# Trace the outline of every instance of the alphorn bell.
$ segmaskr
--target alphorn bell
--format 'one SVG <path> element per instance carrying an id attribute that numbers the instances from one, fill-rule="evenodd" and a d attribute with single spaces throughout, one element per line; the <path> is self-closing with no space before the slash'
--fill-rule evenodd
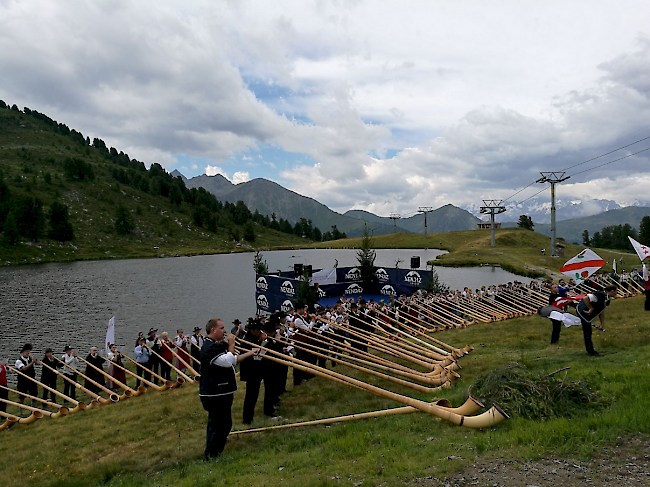
<path id="1" fill-rule="evenodd" d="M 507 414 L 495 405 L 486 412 L 476 416 L 469 416 L 461 415 L 423 401 L 397 394 L 352 378 L 308 363 L 294 358 L 283 356 L 287 359 L 281 359 L 277 357 L 278 353 L 267 348 L 242 340 L 245 344 L 267 351 L 266 356 L 280 363 L 294 367 L 327 379 L 341 381 L 347 385 L 364 390 L 378 396 L 384 397 L 428 413 L 457 425 L 472 428 L 481 428 L 493 426 L 509 418 Z"/>
<path id="2" fill-rule="evenodd" d="M 128 398 L 134 395 L 137 392 L 131 388 L 127 385 L 119 381 L 103 370 L 97 367 L 80 357 L 77 358 L 103 375 L 121 388 L 125 391 L 122 395 L 118 396 L 120 400 Z M 105 387 L 101 388 L 106 392 L 110 392 L 112 395 L 116 393 Z M 111 364 L 115 365 L 112 361 Z"/>
<path id="3" fill-rule="evenodd" d="M 64 406 L 60 405 L 56 403 L 39 398 L 22 392 L 8 388 L 4 386 L 0 386 L 4 389 L 8 391 L 13 392 L 18 395 L 31 399 L 33 401 L 37 401 L 42 403 L 50 407 L 57 408 L 62 416 L 69 414 L 69 409 Z M 51 416 L 54 417 L 60 417 L 58 416 Z"/>
<path id="4" fill-rule="evenodd" d="M 168 365 L 176 372 L 177 378 L 178 380 L 179 376 L 182 380 L 181 382 L 177 382 L 172 385 L 172 388 L 177 388 L 185 382 L 192 383 L 196 381 L 189 377 L 159 354 L 153 350 L 149 348 L 150 351 L 157 357 Z M 163 343 L 162 346 L 164 346 L 171 351 L 170 347 Z"/>
<path id="5" fill-rule="evenodd" d="M 124 355 L 125 358 L 133 363 L 138 367 L 143 369 L 155 376 L 164 383 L 162 386 L 157 386 L 154 382 L 147 380 L 142 377 L 138 376 L 127 369 L 123 368 L 124 370 L 138 378 L 142 382 L 148 386 L 153 388 L 159 391 L 164 391 L 172 387 L 173 383 L 169 380 L 164 379 L 156 374 L 154 374 L 147 368 L 141 364 L 126 355 Z"/>
<path id="6" fill-rule="evenodd" d="M 33 413 L 39 413 L 43 416 L 47 416 L 51 418 L 57 418 L 68 414 L 68 408 L 63 408 L 55 413 L 19 403 L 5 399 L 0 399 L 4 403 L 13 405 L 19 408 L 27 410 Z"/>
<path id="7" fill-rule="evenodd" d="M 6 418 L 11 421 L 20 423 L 21 424 L 31 424 L 44 416 L 40 412 L 32 412 L 29 417 L 24 418 L 20 418 L 16 416 L 0 411 L 0 415 Z M 12 425 L 8 425 L 6 428 L 10 427 Z"/>
<path id="8" fill-rule="evenodd" d="M 4 413 L 5 412 L 0 412 L 5 419 L 4 423 L 0 424 L 0 431 L 7 429 L 13 426 L 17 423 L 18 423 L 20 419 L 19 417 Z"/>
<path id="9" fill-rule="evenodd" d="M 27 378 L 31 380 L 37 384 L 54 393 L 65 400 L 76 406 L 70 410 L 71 413 L 86 409 L 88 407 L 83 403 L 79 402 L 67 396 L 55 389 L 49 387 L 30 377 L 16 369 L 8 365 L 5 365 L 8 369 Z"/>
<path id="10" fill-rule="evenodd" d="M 107 405 L 119 401 L 119 396 L 95 381 L 89 378 L 88 377 L 69 365 L 64 363 L 64 366 L 68 368 L 73 371 L 81 377 L 90 382 L 94 384 L 102 390 L 109 394 L 109 401 L 98 394 L 91 391 L 84 387 L 80 384 L 75 381 L 70 381 L 79 385 L 82 390 L 93 398 L 93 402 L 96 404 Z M 84 361 L 81 357 L 77 356 L 78 359 Z M 64 376 L 64 373 L 59 375 Z M 94 406 L 91 402 L 91 407 Z"/>

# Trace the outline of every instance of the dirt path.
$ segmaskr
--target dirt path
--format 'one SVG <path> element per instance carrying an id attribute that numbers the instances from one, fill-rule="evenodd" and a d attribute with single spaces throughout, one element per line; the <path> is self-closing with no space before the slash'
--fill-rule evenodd
<path id="1" fill-rule="evenodd" d="M 413 484 L 419 486 L 443 487 L 474 486 L 504 487 L 565 486 L 650 486 L 650 437 L 645 436 L 630 438 L 621 438 L 617 445 L 606 446 L 594 455 L 592 459 L 585 461 L 568 458 L 551 457 L 536 461 L 524 461 L 477 458 L 462 472 L 451 476 L 445 480 L 430 478 L 419 478 L 414 480 Z"/>

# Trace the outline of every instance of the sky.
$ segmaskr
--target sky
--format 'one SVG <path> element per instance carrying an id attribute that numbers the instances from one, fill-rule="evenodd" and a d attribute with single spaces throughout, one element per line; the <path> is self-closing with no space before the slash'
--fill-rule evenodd
<path id="1" fill-rule="evenodd" d="M 571 178 L 558 185 L 558 196 L 582 199 L 611 199 L 623 205 L 650 200 L 650 150 L 611 162 L 650 147 L 650 138 L 585 164 L 575 165 L 650 136 L 650 3 L 646 0 L 497 0 L 400 0 L 202 1 L 94 0 L 90 1 L 0 0 L 0 100 L 38 111 L 149 164 L 157 162 L 171 172 L 176 168 L 187 177 L 221 174 L 236 183 L 264 177 L 340 211 L 363 209 L 384 216 L 394 213 L 409 217 L 422 207 L 479 205 L 483 199 L 522 201 L 537 194 L 551 196 L 546 184 L 535 183 L 542 171 L 565 171 Z"/>

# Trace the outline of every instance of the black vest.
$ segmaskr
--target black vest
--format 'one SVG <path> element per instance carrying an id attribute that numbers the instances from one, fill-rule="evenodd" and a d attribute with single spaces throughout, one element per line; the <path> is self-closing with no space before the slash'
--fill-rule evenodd
<path id="1" fill-rule="evenodd" d="M 201 369 L 199 396 L 204 397 L 219 396 L 229 394 L 233 394 L 237 389 L 237 385 L 234 367 L 222 367 L 213 362 L 218 357 L 228 352 L 228 345 L 224 342 L 216 342 L 209 337 L 205 337 L 200 357 Z"/>
<path id="2" fill-rule="evenodd" d="M 610 298 L 605 292 L 601 291 L 597 291 L 589 294 L 593 294 L 597 297 L 597 301 L 591 303 L 594 310 L 593 313 L 589 313 L 588 307 L 582 299 L 577 306 L 577 313 L 580 318 L 588 322 L 590 322 L 600 315 L 610 303 Z"/>

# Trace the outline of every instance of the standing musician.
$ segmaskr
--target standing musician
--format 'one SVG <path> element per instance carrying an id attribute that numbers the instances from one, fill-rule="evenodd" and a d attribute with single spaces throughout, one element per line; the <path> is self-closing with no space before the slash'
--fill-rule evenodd
<path id="1" fill-rule="evenodd" d="M 40 363 L 38 359 L 34 359 L 31 353 L 32 347 L 32 343 L 26 343 L 22 348 L 18 359 L 15 365 L 18 370 L 32 379 L 35 379 L 36 375 L 34 365 Z M 22 393 L 37 396 L 37 386 L 36 382 L 24 376 L 19 374 L 17 381 L 17 390 Z M 24 396 L 21 395 L 17 400 L 22 404 L 24 400 Z"/>
<path id="2" fill-rule="evenodd" d="M 146 346 L 144 338 L 140 338 L 137 345 L 134 350 L 136 361 L 142 367 L 136 367 L 136 371 L 137 375 L 147 381 L 151 381 L 151 373 L 149 368 L 149 362 L 152 355 L 151 350 Z M 141 381 L 139 377 L 136 381 L 136 390 L 140 385 Z"/>
<path id="3" fill-rule="evenodd" d="M 97 370 L 89 365 L 86 365 L 85 374 L 87 378 L 85 382 L 85 388 L 94 393 L 99 394 L 102 389 L 97 385 L 90 381 L 91 380 L 103 386 L 105 386 L 104 376 Z M 90 364 L 99 369 L 101 369 L 106 359 L 98 354 L 98 348 L 93 346 L 85 360 Z"/>
<path id="4" fill-rule="evenodd" d="M 9 390 L 5 389 L 8 385 L 6 370 L 6 364 L 4 360 L 0 362 L 0 387 L 0 399 L 8 399 L 8 391 Z M 6 408 L 7 404 L 6 402 L 0 401 L 0 411 L 6 412 Z"/>
<path id="5" fill-rule="evenodd" d="M 60 360 L 64 364 L 63 371 L 65 377 L 75 382 L 77 381 L 77 370 L 79 363 L 77 356 L 69 345 L 65 345 L 64 352 Z M 76 395 L 76 388 L 69 380 L 64 380 L 64 394 L 75 401 Z M 69 367 L 65 367 L 66 364 Z"/>
<path id="6" fill-rule="evenodd" d="M 206 433 L 206 446 L 204 454 L 205 462 L 215 458 L 223 451 L 228 436 L 232 427 L 232 406 L 234 393 L 237 389 L 237 385 L 234 364 L 260 352 L 258 348 L 239 355 L 234 355 L 235 345 L 235 336 L 230 334 L 225 342 L 226 330 L 222 321 L 217 318 L 209 320 L 206 326 L 206 334 L 201 352 L 201 371 L 199 396 L 204 408 L 208 413 L 208 417 Z"/>
<path id="7" fill-rule="evenodd" d="M 109 350 L 107 354 L 107 358 L 109 361 L 108 370 L 108 374 L 117 381 L 126 384 L 126 372 L 119 367 L 123 367 L 122 354 L 117 349 L 116 344 L 109 344 Z M 106 385 L 109 389 L 116 391 L 121 387 L 118 384 L 109 379 Z"/>
<path id="8" fill-rule="evenodd" d="M 201 333 L 201 327 L 195 327 L 192 334 L 189 339 L 190 353 L 193 359 L 192 367 L 195 369 L 198 374 L 200 374 L 200 352 L 203 345 L 203 336 Z"/>
<path id="9" fill-rule="evenodd" d="M 558 320 L 551 319 L 552 327 L 551 344 L 555 344 L 559 342 L 560 334 L 561 330 L 562 322 Z M 555 304 L 556 299 L 560 297 L 559 288 L 557 284 L 552 284 L 550 288 L 550 292 L 548 300 L 548 304 L 551 305 Z"/>
<path id="10" fill-rule="evenodd" d="M 603 355 L 594 350 L 592 339 L 592 335 L 591 322 L 598 316 L 602 327 L 604 327 L 605 319 L 604 315 L 605 309 L 610 303 L 610 298 L 616 295 L 617 290 L 617 286 L 612 284 L 605 287 L 605 291 L 597 291 L 587 294 L 580 302 L 577 307 L 577 314 L 581 321 L 585 345 L 588 355 L 598 357 Z"/>
<path id="11" fill-rule="evenodd" d="M 167 332 L 162 332 L 161 337 L 162 337 L 161 346 L 161 356 L 164 360 L 160 362 L 160 375 L 166 380 L 170 380 L 171 376 L 171 365 L 173 362 L 174 355 L 173 357 L 172 349 L 176 347 L 176 344 L 169 339 Z"/>
<path id="12" fill-rule="evenodd" d="M 150 328 L 145 343 L 149 350 L 156 352 L 159 356 L 161 353 L 161 349 L 162 343 L 160 339 L 156 336 L 157 329 Z M 158 374 L 161 361 L 157 356 L 150 352 L 147 368 L 155 374 Z M 154 384 L 158 385 L 160 381 L 155 375 L 153 380 Z"/>
<path id="13" fill-rule="evenodd" d="M 190 359 L 188 355 L 188 339 L 184 335 L 183 329 L 178 329 L 176 339 L 175 339 L 177 350 L 178 355 L 180 359 L 177 359 L 177 368 L 183 372 L 186 370 L 186 365 L 180 360 L 181 358 L 185 363 L 190 364 Z"/>
<path id="14" fill-rule="evenodd" d="M 258 353 L 254 358 L 245 362 L 240 365 L 240 380 L 246 382 L 246 392 L 243 407 L 243 424 L 252 424 L 254 416 L 255 407 L 259 394 L 260 386 L 263 379 L 265 382 L 264 413 L 269 416 L 274 416 L 274 405 L 272 397 L 272 389 L 266 380 L 265 371 L 268 362 L 263 361 L 263 357 Z M 267 335 L 262 329 L 262 325 L 261 321 L 257 319 L 249 318 L 244 339 L 247 343 L 242 344 L 242 348 L 251 350 L 256 345 L 266 346 Z"/>
<path id="15" fill-rule="evenodd" d="M 57 383 L 58 375 L 55 370 L 64 366 L 54 357 L 52 348 L 46 348 L 42 363 L 49 367 L 42 367 L 40 383 L 57 391 Z M 56 402 L 56 397 L 54 392 L 47 389 L 48 388 L 43 387 L 43 392 L 42 399 L 46 400 L 49 392 L 50 396 L 49 402 Z"/>

